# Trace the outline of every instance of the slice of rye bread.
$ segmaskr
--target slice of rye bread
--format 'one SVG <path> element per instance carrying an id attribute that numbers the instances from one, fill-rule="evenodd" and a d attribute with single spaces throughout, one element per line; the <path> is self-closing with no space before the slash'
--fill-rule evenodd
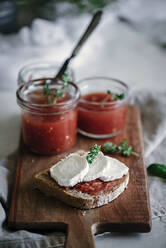
<path id="1" fill-rule="evenodd" d="M 41 172 L 35 175 L 34 180 L 34 184 L 36 188 L 37 188 L 48 196 L 53 196 L 67 204 L 74 207 L 82 209 L 89 209 L 99 207 L 106 204 L 110 202 L 119 196 L 125 189 L 126 188 L 129 181 L 129 173 L 121 178 L 113 181 L 111 182 L 114 182 L 112 187 L 106 192 L 102 193 L 93 194 L 84 193 L 73 187 L 74 188 L 68 188 L 60 186 L 59 186 L 57 182 L 50 177 L 49 169 L 46 170 Z"/>

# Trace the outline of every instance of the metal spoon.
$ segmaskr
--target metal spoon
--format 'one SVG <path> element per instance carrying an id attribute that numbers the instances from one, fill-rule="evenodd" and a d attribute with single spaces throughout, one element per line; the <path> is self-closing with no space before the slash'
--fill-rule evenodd
<path id="1" fill-rule="evenodd" d="M 93 17 L 90 23 L 85 31 L 76 45 L 71 54 L 69 58 L 67 58 L 63 64 L 55 77 L 55 79 L 59 78 L 58 79 L 62 77 L 62 76 L 66 70 L 68 65 L 72 58 L 76 56 L 84 43 L 88 38 L 93 31 L 99 23 L 101 19 L 102 13 L 104 12 L 100 11 L 97 11 L 93 16 Z"/>

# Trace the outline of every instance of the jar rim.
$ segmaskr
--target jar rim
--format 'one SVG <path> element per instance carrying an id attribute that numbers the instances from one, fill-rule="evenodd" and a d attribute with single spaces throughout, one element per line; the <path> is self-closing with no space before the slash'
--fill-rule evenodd
<path id="1" fill-rule="evenodd" d="M 80 87 L 81 83 L 82 83 L 86 81 L 97 79 L 102 79 L 110 81 L 114 81 L 117 85 L 120 85 L 124 87 L 125 91 L 124 90 L 125 95 L 124 99 L 111 102 L 107 102 L 103 103 L 99 102 L 95 102 L 89 101 L 83 98 L 80 98 L 79 101 L 80 103 L 84 103 L 88 104 L 92 106 L 100 107 L 100 106 L 104 107 L 103 106 L 107 107 L 112 106 L 118 106 L 123 104 L 127 102 L 128 102 L 129 98 L 130 89 L 128 85 L 120 80 L 115 78 L 108 77 L 102 76 L 96 76 L 94 77 L 89 77 L 81 79 L 78 83 L 79 88 L 82 88 Z"/>
<path id="2" fill-rule="evenodd" d="M 56 110 L 54 111 L 59 110 L 59 112 L 65 112 L 77 102 L 80 96 L 80 91 L 78 87 L 75 83 L 71 82 L 68 82 L 68 84 L 73 86 L 75 89 L 75 93 L 74 97 L 64 102 L 57 103 L 53 104 L 43 104 L 33 103 L 29 101 L 24 99 L 23 95 L 22 95 L 24 90 L 28 89 L 29 86 L 33 85 L 33 83 L 38 82 L 44 79 L 44 80 L 48 80 L 55 81 L 57 85 L 59 85 L 58 81 L 54 78 L 48 77 L 47 78 L 37 79 L 31 80 L 24 84 L 20 85 L 16 92 L 17 102 L 19 106 L 28 110 L 32 110 L 32 111 L 34 114 L 36 110 L 36 113 L 42 109 L 43 111 L 39 112 L 42 114 L 55 114 L 51 112 L 52 113 L 45 112 L 49 109 Z M 67 105 L 67 110 L 65 109 Z M 54 84 L 53 82 L 52 86 Z"/>
<path id="3" fill-rule="evenodd" d="M 27 71 L 32 69 L 33 66 L 39 68 L 41 66 L 54 66 L 54 68 L 60 68 L 59 62 L 54 60 L 36 60 L 32 62 L 30 62 L 26 64 L 22 67 L 20 69 L 18 73 L 18 79 L 19 79 L 25 82 L 25 81 L 22 74 L 26 73 Z M 67 70 L 70 72 L 72 79 L 74 78 L 74 74 L 73 69 L 69 66 Z M 39 79 L 40 81 L 40 78 L 36 78 Z"/>

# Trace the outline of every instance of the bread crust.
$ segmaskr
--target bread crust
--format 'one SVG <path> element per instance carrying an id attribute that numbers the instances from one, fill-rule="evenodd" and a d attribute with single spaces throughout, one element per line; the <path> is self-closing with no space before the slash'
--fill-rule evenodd
<path id="1" fill-rule="evenodd" d="M 49 169 L 46 170 L 41 172 L 35 175 L 34 179 L 34 183 L 35 187 L 48 196 L 53 196 L 65 203 L 73 207 L 79 208 L 82 209 L 89 209 L 99 207 L 108 203 L 114 200 L 115 199 L 124 191 L 128 184 L 129 180 L 129 173 L 122 178 L 122 179 L 118 181 L 116 185 L 112 187 L 109 191 L 105 193 L 101 193 L 93 195 L 88 194 L 82 192 L 75 189 L 62 187 L 58 185 L 58 183 L 51 178 L 49 173 Z"/>

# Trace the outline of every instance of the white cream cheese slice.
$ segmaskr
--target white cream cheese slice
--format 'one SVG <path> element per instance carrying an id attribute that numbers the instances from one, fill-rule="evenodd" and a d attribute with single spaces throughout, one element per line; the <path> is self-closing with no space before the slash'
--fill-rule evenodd
<path id="1" fill-rule="evenodd" d="M 57 181 L 60 186 L 71 186 L 71 187 L 80 182 L 83 181 L 84 176 L 88 173 L 89 167 L 88 163 L 84 156 L 80 156 L 80 155 L 76 153 L 72 153 L 74 154 L 71 154 L 64 159 L 60 161 L 56 164 L 50 168 L 50 176 L 56 181 Z"/>
<path id="2" fill-rule="evenodd" d="M 105 156 L 108 165 L 104 171 L 103 169 L 102 176 L 100 176 L 100 179 L 105 182 L 109 181 L 113 181 L 113 180 L 122 178 L 123 176 L 127 174 L 129 169 L 125 164 L 114 158 L 107 156 Z"/>
<path id="3" fill-rule="evenodd" d="M 99 152 L 96 158 L 93 162 L 93 163 L 89 165 L 87 161 L 86 157 L 88 153 L 84 153 L 86 154 L 82 156 L 76 153 L 71 154 L 65 158 L 60 161 L 56 164 L 50 168 L 50 176 L 61 186 L 68 186 L 72 187 L 78 183 L 81 182 L 91 181 L 96 179 L 98 178 L 104 182 L 111 181 L 122 178 L 122 177 L 128 173 L 129 169 L 125 164 L 114 158 L 108 156 L 104 156 L 103 152 Z"/>
<path id="4" fill-rule="evenodd" d="M 108 164 L 106 157 L 102 152 L 99 152 L 96 158 L 93 162 L 93 163 L 89 165 L 89 170 L 88 172 L 83 179 L 83 181 L 89 181 L 94 180 L 101 177 L 102 176 L 106 174 L 105 171 L 107 170 Z M 85 158 L 86 160 L 87 153 L 85 154 Z"/>

